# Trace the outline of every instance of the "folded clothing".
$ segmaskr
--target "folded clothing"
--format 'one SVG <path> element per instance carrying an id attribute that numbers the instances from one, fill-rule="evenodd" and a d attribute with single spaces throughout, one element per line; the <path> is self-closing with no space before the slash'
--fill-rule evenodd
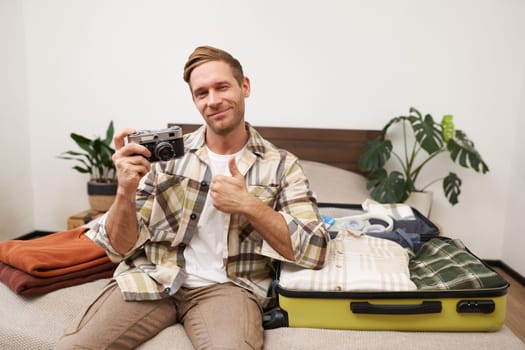
<path id="1" fill-rule="evenodd" d="M 366 234 L 378 238 L 387 239 L 393 241 L 399 244 L 403 247 L 409 249 L 413 252 L 417 252 L 420 248 L 422 244 L 421 241 L 421 235 L 417 233 L 408 233 L 404 230 L 399 228 L 393 231 L 379 232 L 369 232 Z"/>
<path id="2" fill-rule="evenodd" d="M 328 226 L 326 219 L 330 220 L 328 216 L 324 216 L 325 220 L 325 224 L 327 224 L 329 231 L 336 232 L 344 230 L 350 230 L 368 233 L 369 232 L 383 232 L 392 230 L 394 225 L 392 218 L 386 215 L 374 215 L 366 213 L 358 215 L 353 215 L 330 219 L 334 221 Z"/>
<path id="3" fill-rule="evenodd" d="M 282 263 L 279 281 L 280 287 L 290 290 L 311 291 L 403 291 L 416 290 L 416 286 L 410 279 L 410 273 L 408 269 L 409 256 L 407 250 L 393 241 L 369 236 L 355 231 L 340 231 L 335 239 L 329 241 L 327 257 L 324 268 L 317 270 L 305 269 L 290 263 Z"/>
<path id="4" fill-rule="evenodd" d="M 390 203 L 392 204 L 379 203 L 371 199 L 367 199 L 361 204 L 364 210 L 371 214 L 377 215 L 378 214 L 391 216 L 395 220 L 416 220 L 416 217 L 411 207 L 406 204 L 400 203 Z"/>
<path id="5" fill-rule="evenodd" d="M 424 244 L 418 252 L 410 258 L 409 266 L 412 280 L 420 290 L 453 289 L 468 289 L 495 288 L 505 286 L 507 283 L 500 275 L 486 266 L 477 258 L 466 250 L 465 246 L 460 239 L 456 239 L 447 241 L 442 239 L 434 238 Z"/>
<path id="6" fill-rule="evenodd" d="M 116 264 L 109 261 L 108 262 L 81 270 L 58 276 L 45 278 L 33 276 L 25 272 L 0 262 L 0 281 L 2 282 L 14 292 L 20 295 L 29 296 L 35 296 L 44 294 L 62 288 L 68 287 L 93 281 L 99 279 L 112 277 Z"/>
<path id="7" fill-rule="evenodd" d="M 58 276 L 78 271 L 108 262 L 109 260 L 104 250 L 83 234 L 89 229 L 81 227 L 75 229 L 59 232 L 31 240 L 12 240 L 0 242 L 0 261 L 15 268 L 34 276 L 41 277 L 51 277 Z"/>

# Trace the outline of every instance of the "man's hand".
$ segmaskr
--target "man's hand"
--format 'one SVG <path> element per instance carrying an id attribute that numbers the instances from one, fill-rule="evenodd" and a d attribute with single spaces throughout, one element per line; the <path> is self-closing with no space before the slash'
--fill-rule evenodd
<path id="1" fill-rule="evenodd" d="M 134 197 L 135 193 L 141 178 L 150 170 L 151 166 L 150 162 L 145 157 L 151 156 L 150 151 L 144 146 L 134 143 L 125 144 L 125 138 L 136 131 L 133 129 L 124 129 L 115 135 L 114 140 L 115 148 L 116 150 L 112 157 L 117 173 L 119 189 L 119 195 L 123 194 Z"/>
<path id="2" fill-rule="evenodd" d="M 134 143 L 125 144 L 125 137 L 135 132 L 135 129 L 124 129 L 115 135 L 114 142 L 116 150 L 112 157 L 114 163 L 117 171 L 118 185 L 117 196 L 109 211 L 106 221 L 106 229 L 113 247 L 118 253 L 125 254 L 132 249 L 138 238 L 135 198 L 136 191 L 141 178 L 148 172 L 151 166 L 150 162 L 145 157 L 151 156 L 150 151 L 144 146 Z"/>
<path id="3" fill-rule="evenodd" d="M 253 226 L 276 251 L 284 257 L 290 260 L 294 259 L 293 251 L 287 225 L 282 215 L 264 203 L 258 198 L 249 193 L 246 186 L 244 177 L 237 168 L 234 156 L 229 161 L 229 169 L 232 176 L 218 176 L 214 177 L 210 186 L 211 195 L 214 207 L 221 211 L 232 214 L 241 214 L 245 215 Z"/>
<path id="4" fill-rule="evenodd" d="M 228 163 L 231 176 L 225 176 L 219 175 L 214 177 L 210 186 L 210 192 L 214 207 L 219 210 L 226 213 L 239 213 L 242 206 L 247 204 L 246 202 L 252 197 L 248 192 L 245 183 L 245 179 L 236 166 L 235 157 L 230 158 Z"/>

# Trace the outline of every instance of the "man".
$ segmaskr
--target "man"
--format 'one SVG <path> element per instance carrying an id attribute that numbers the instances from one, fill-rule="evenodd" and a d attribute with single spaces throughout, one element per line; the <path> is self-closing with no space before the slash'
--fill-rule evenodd
<path id="1" fill-rule="evenodd" d="M 117 169 L 119 184 L 116 200 L 104 219 L 88 235 L 106 250 L 112 260 L 121 262 L 115 273 L 115 279 L 66 332 L 58 344 L 58 349 L 133 349 L 170 325 L 181 321 L 195 349 L 261 349 L 263 345 L 262 310 L 270 303 L 269 289 L 273 275 L 272 259 L 287 260 L 307 268 L 320 268 L 324 263 L 328 237 L 307 180 L 295 157 L 286 151 L 279 150 L 260 136 L 244 119 L 245 100 L 250 94 L 250 81 L 243 73 L 240 63 L 227 52 L 211 47 L 197 47 L 185 64 L 184 79 L 189 85 L 193 101 L 204 119 L 205 125 L 195 132 L 185 136 L 185 155 L 179 159 L 151 164 L 145 159 L 151 155 L 146 147 L 123 140 L 135 130 L 125 129 L 115 136 L 116 153 L 112 157 Z"/>

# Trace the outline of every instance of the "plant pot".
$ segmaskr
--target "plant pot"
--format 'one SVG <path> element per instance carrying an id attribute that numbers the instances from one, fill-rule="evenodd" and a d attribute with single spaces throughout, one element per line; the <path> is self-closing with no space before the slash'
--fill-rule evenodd
<path id="1" fill-rule="evenodd" d="M 108 211 L 115 198 L 118 184 L 116 182 L 112 183 L 103 183 L 99 182 L 89 181 L 87 184 L 88 197 L 91 209 L 96 211 L 103 212 Z"/>
<path id="2" fill-rule="evenodd" d="M 433 192 L 429 191 L 422 192 L 412 192 L 409 197 L 404 203 L 418 210 L 422 214 L 427 217 L 429 217 L 431 209 L 433 196 Z"/>

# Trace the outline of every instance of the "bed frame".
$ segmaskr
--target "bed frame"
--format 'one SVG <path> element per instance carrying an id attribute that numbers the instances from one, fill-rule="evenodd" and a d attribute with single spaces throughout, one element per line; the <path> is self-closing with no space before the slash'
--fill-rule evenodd
<path id="1" fill-rule="evenodd" d="M 301 159 L 320 162 L 358 173 L 362 173 L 359 169 L 357 163 L 366 143 L 380 135 L 380 130 L 333 129 L 309 128 L 272 127 L 254 126 L 259 133 L 268 140 L 280 148 L 286 149 Z M 183 133 L 187 133 L 193 131 L 202 125 L 200 124 L 175 124 L 182 128 Z"/>

